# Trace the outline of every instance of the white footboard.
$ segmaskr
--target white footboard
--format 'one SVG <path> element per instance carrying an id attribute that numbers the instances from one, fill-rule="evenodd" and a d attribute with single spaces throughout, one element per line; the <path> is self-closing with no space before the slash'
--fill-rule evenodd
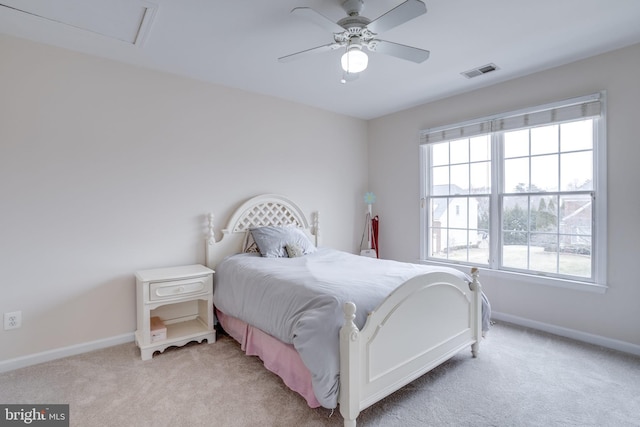
<path id="1" fill-rule="evenodd" d="M 345 427 L 355 427 L 357 417 L 360 411 L 392 393 L 447 360 L 467 346 L 471 346 L 473 357 L 477 355 L 482 329 L 481 287 L 477 279 L 477 269 L 472 269 L 473 282 L 468 282 L 451 273 L 443 272 L 434 272 L 415 277 L 398 288 L 382 302 L 378 308 L 370 314 L 364 327 L 360 331 L 354 323 L 356 307 L 353 303 L 344 304 L 345 322 L 340 334 L 340 368 L 341 384 L 339 403 Z"/>

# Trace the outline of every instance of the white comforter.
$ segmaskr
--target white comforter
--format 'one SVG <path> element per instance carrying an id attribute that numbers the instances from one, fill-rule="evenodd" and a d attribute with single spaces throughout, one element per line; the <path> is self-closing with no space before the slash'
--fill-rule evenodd
<path id="1" fill-rule="evenodd" d="M 213 297 L 215 306 L 226 314 L 236 317 L 287 343 L 293 344 L 312 375 L 312 383 L 315 394 L 321 405 L 328 408 L 336 408 L 339 386 L 339 331 L 344 321 L 342 307 L 345 302 L 352 301 L 357 307 L 355 323 L 359 328 L 363 328 L 368 313 L 377 307 L 392 290 L 414 276 L 442 268 L 363 257 L 327 248 L 319 248 L 315 253 L 295 258 L 263 258 L 256 254 L 241 254 L 230 256 L 217 265 Z M 446 269 L 468 281 L 468 276 L 454 269 Z M 485 307 L 486 326 L 488 330 L 488 303 Z"/>

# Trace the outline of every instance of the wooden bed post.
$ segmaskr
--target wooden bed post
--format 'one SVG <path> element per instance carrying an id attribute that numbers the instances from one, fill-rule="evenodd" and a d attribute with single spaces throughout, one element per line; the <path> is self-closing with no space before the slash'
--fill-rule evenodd
<path id="1" fill-rule="evenodd" d="M 360 399 L 359 392 L 360 389 L 359 378 L 360 373 L 358 363 L 360 359 L 359 348 L 360 331 L 354 322 L 356 309 L 355 303 L 350 302 L 346 302 L 343 307 L 345 322 L 340 331 L 340 392 L 339 396 L 340 412 L 344 419 L 344 427 L 356 427 L 356 419 L 359 414 Z"/>
<path id="2" fill-rule="evenodd" d="M 481 285 L 478 279 L 479 275 L 479 270 L 475 266 L 471 270 L 472 281 L 469 286 L 474 293 L 473 297 L 474 311 L 475 316 L 474 317 L 473 327 L 474 329 L 473 333 L 475 340 L 471 347 L 472 356 L 475 358 L 478 356 L 480 339 L 482 339 L 482 292 Z"/>

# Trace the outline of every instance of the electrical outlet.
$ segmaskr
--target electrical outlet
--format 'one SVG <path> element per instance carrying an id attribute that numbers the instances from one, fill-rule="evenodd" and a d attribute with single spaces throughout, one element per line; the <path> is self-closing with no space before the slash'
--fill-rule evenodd
<path id="1" fill-rule="evenodd" d="M 22 311 L 17 311 L 4 314 L 4 329 L 6 330 L 15 329 L 21 327 L 22 321 Z"/>

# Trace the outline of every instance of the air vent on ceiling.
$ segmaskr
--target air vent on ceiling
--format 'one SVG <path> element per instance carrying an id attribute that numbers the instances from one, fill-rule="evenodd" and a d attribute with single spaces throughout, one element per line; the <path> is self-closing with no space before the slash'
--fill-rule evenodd
<path id="1" fill-rule="evenodd" d="M 479 76 L 496 70 L 499 69 L 495 64 L 491 63 L 486 65 L 485 65 L 460 73 L 463 75 L 467 78 L 471 78 Z"/>

